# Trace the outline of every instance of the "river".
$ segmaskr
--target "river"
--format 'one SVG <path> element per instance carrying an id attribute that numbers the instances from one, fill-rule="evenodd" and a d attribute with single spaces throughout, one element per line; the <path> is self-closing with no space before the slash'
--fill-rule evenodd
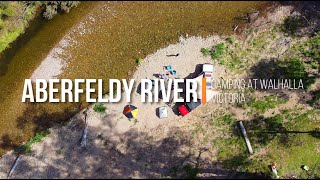
<path id="1" fill-rule="evenodd" d="M 58 46 L 66 35 L 73 40 L 72 45 L 63 48 L 63 54 L 69 54 L 65 60 L 66 66 L 58 78 L 90 78 L 107 80 L 111 78 L 128 78 L 135 68 L 137 58 L 142 58 L 151 53 L 172 43 L 177 42 L 180 36 L 191 36 L 196 35 L 207 36 L 214 33 L 226 35 L 232 33 L 232 27 L 236 22 L 235 17 L 243 16 L 248 12 L 257 10 L 266 6 L 267 2 L 82 2 L 79 6 L 67 14 L 58 15 L 49 21 L 39 18 L 31 26 L 28 33 L 22 36 L 21 44 L 16 44 L 8 54 L 0 59 L 0 155 L 26 141 L 36 133 L 58 123 L 63 123 L 88 104 L 84 103 L 73 104 L 67 103 L 47 103 L 39 104 L 21 103 L 24 80 L 30 78 L 35 71 L 53 48 Z"/>

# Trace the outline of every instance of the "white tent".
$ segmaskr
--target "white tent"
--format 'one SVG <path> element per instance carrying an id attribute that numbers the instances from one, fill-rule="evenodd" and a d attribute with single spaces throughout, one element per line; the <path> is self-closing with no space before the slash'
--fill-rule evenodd
<path id="1" fill-rule="evenodd" d="M 169 117 L 168 116 L 168 111 L 166 107 L 164 105 L 163 107 L 159 107 L 158 112 L 159 117 L 160 119 L 165 118 Z"/>

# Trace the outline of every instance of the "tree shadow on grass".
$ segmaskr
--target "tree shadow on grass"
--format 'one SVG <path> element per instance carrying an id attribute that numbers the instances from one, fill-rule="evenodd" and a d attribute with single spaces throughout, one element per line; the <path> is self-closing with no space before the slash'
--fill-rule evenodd
<path id="1" fill-rule="evenodd" d="M 307 134 L 315 138 L 320 138 L 320 129 L 316 128 L 313 130 L 308 131 L 304 131 L 288 130 L 285 126 L 282 121 L 282 116 L 276 116 L 267 118 L 262 116 L 258 116 L 253 119 L 249 121 L 243 121 L 243 123 L 249 138 L 253 145 L 260 145 L 264 146 L 268 144 L 272 141 L 276 139 L 278 140 L 279 145 L 290 147 L 291 145 L 292 139 L 301 134 Z M 237 123 L 232 126 L 236 128 L 234 128 L 233 133 L 235 136 L 241 136 L 240 129 L 238 125 L 238 123 Z"/>
<path id="2" fill-rule="evenodd" d="M 114 123 L 115 115 L 110 114 L 103 117 L 103 124 L 90 126 L 90 119 L 89 124 L 86 149 L 79 146 L 84 126 L 81 114 L 74 117 L 72 122 L 66 126 L 62 126 L 54 130 L 54 134 L 49 135 L 50 141 L 43 141 L 30 153 L 23 156 L 11 178 L 184 178 L 197 177 L 202 174 L 208 174 L 204 177 L 211 178 L 248 177 L 259 177 L 254 174 L 222 169 L 217 166 L 218 162 L 214 162 L 207 158 L 209 152 L 201 147 L 193 147 L 192 142 L 192 138 L 190 134 L 173 127 L 168 130 L 165 136 L 160 138 L 149 133 L 139 131 L 135 128 L 131 128 L 127 131 L 123 133 L 116 131 Z M 9 171 L 10 165 L 0 168 L 0 173 Z M 113 129 L 112 132 L 107 129 Z"/>
<path id="3" fill-rule="evenodd" d="M 318 17 L 319 17 L 320 13 L 320 3 L 317 1 L 280 1 L 278 2 L 282 5 L 290 5 L 294 6 L 294 11 L 298 13 L 291 16 L 286 19 L 285 20 L 282 26 L 282 28 L 283 32 L 288 34 L 290 36 L 310 36 L 319 31 L 320 29 L 320 21 Z"/>
<path id="4" fill-rule="evenodd" d="M 274 94 L 278 97 L 285 100 L 289 100 L 290 92 L 296 92 L 298 99 L 299 103 L 306 104 L 308 103 L 308 93 L 306 90 L 316 81 L 316 77 L 310 77 L 302 63 L 299 59 L 289 59 L 285 61 L 280 60 L 276 58 L 270 59 L 264 59 L 260 61 L 250 69 L 251 73 L 248 77 L 248 79 L 259 79 L 266 80 L 268 86 L 270 81 L 272 81 L 272 85 L 277 88 L 260 88 L 265 86 L 258 80 L 257 83 L 257 90 L 259 91 L 266 92 Z M 287 87 L 278 83 L 282 83 L 282 79 L 284 84 L 286 80 L 291 83 Z M 299 81 L 302 80 L 303 85 L 303 89 L 293 89 L 299 87 Z"/>

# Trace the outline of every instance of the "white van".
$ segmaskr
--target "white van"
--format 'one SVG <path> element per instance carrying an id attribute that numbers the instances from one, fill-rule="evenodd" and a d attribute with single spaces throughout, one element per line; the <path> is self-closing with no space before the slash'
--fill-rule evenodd
<path id="1" fill-rule="evenodd" d="M 202 69 L 203 73 L 203 77 L 206 78 L 206 88 L 208 89 L 212 89 L 213 87 L 212 88 L 213 74 L 213 64 L 206 64 L 208 63 L 204 64 L 203 65 Z"/>

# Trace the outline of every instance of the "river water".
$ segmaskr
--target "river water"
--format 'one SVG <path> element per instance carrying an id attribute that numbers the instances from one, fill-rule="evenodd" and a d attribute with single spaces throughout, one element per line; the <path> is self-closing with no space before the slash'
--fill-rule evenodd
<path id="1" fill-rule="evenodd" d="M 151 53 L 172 43 L 177 42 L 180 36 L 189 36 L 196 35 L 207 36 L 214 33 L 226 35 L 232 33 L 232 27 L 236 22 L 235 17 L 243 16 L 248 12 L 257 10 L 266 6 L 267 2 L 83 2 L 69 13 L 57 16 L 49 22 L 38 18 L 29 29 L 30 33 L 26 33 L 22 38 L 21 44 L 16 44 L 12 51 L 0 59 L 0 155 L 27 140 L 37 132 L 41 131 L 55 124 L 64 122 L 88 104 L 84 103 L 47 103 L 39 104 L 21 103 L 24 80 L 29 78 L 53 48 L 57 46 L 66 35 L 72 40 L 72 45 L 64 47 L 63 54 L 69 54 L 65 61 L 67 65 L 59 78 L 90 78 L 107 80 L 111 78 L 128 78 L 135 68 L 137 58 L 142 58 Z"/>

